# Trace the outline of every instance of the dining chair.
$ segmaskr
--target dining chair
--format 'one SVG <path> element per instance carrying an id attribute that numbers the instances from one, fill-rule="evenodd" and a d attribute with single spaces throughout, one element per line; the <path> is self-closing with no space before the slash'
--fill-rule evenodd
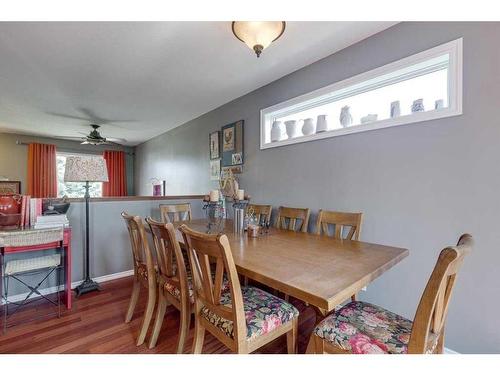
<path id="1" fill-rule="evenodd" d="M 247 212 L 251 212 L 252 214 L 256 216 L 258 223 L 261 223 L 264 219 L 266 223 L 270 222 L 271 218 L 272 210 L 272 205 L 267 205 L 249 204 L 247 208 Z"/>
<path id="2" fill-rule="evenodd" d="M 331 236 L 338 240 L 342 239 L 358 241 L 360 236 L 362 219 L 362 213 L 351 213 L 330 211 L 319 209 L 316 225 L 316 234 Z M 350 297 L 352 301 L 356 301 L 356 294 Z M 344 235 L 347 227 L 349 231 L 345 237 Z M 329 231 L 331 226 L 333 226 L 333 230 Z"/>
<path id="3" fill-rule="evenodd" d="M 241 287 L 227 236 L 223 234 L 207 234 L 195 231 L 184 224 L 180 227 L 188 252 L 191 269 L 193 274 L 195 309 L 195 329 L 192 352 L 197 353 L 202 353 L 205 331 L 209 332 L 231 350 L 238 353 L 250 353 L 282 335 L 287 334 L 287 347 L 288 353 L 295 353 L 297 346 L 298 310 L 292 305 L 273 295 L 254 287 Z M 225 273 L 228 280 L 229 288 L 225 290 L 221 288 Z M 215 276 L 211 275 L 210 258 L 215 261 Z"/>
<path id="4" fill-rule="evenodd" d="M 177 354 L 182 354 L 185 342 L 189 329 L 191 313 L 193 309 L 194 299 L 190 273 L 186 263 L 187 257 L 185 258 L 183 252 L 177 240 L 174 227 L 172 223 L 164 223 L 156 221 L 150 217 L 145 220 L 149 225 L 152 233 L 156 259 L 158 264 L 158 302 L 157 311 L 149 346 L 150 349 L 155 347 L 161 329 L 165 314 L 167 304 L 173 305 L 180 313 L 180 322 L 179 333 L 177 343 Z"/>
<path id="5" fill-rule="evenodd" d="M 296 208 L 286 207 L 280 206 L 277 217 L 275 226 L 280 229 L 285 229 L 295 231 L 307 232 L 310 213 L 310 209 L 306 208 Z"/>
<path id="6" fill-rule="evenodd" d="M 359 240 L 361 229 L 362 217 L 362 213 L 352 213 L 329 211 L 320 209 L 318 213 L 316 228 L 316 234 L 332 235 L 336 239 Z M 345 237 L 344 235 L 346 226 L 349 227 L 349 231 Z M 331 233 L 330 226 L 335 227 Z"/>
<path id="7" fill-rule="evenodd" d="M 148 290 L 148 297 L 146 307 L 143 316 L 139 335 L 136 344 L 138 346 L 143 344 L 151 322 L 156 302 L 157 286 L 155 263 L 147 238 L 143 222 L 141 216 L 132 216 L 123 211 L 121 214 L 126 223 L 129 234 L 134 264 L 134 279 L 132 292 L 125 320 L 126 324 L 131 321 L 140 293 L 141 285 Z"/>
<path id="8" fill-rule="evenodd" d="M 444 348 L 444 334 L 450 296 L 455 283 L 457 274 L 463 262 L 464 257 L 472 250 L 473 240 L 469 234 L 465 234 L 460 237 L 457 246 L 446 247 L 441 252 L 418 305 L 413 322 L 401 316 L 375 305 L 359 301 L 351 302 L 326 318 L 315 327 L 309 345 L 308 352 L 341 354 L 370 354 L 379 353 L 402 354 L 419 354 L 442 353 Z"/>
<path id="9" fill-rule="evenodd" d="M 162 220 L 166 223 L 173 223 L 181 221 L 190 221 L 192 218 L 191 203 L 183 203 L 181 204 L 160 204 L 160 212 Z"/>

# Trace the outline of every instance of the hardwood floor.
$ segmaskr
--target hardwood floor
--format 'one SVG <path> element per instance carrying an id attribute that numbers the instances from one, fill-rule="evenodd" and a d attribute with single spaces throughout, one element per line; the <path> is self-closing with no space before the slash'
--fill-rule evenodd
<path id="1" fill-rule="evenodd" d="M 63 306 L 61 318 L 52 317 L 26 322 L 41 314 L 54 311 L 54 307 L 45 302 L 33 304 L 14 316 L 13 325 L 21 320 L 25 322 L 8 328 L 7 333 L 0 336 L 0 353 L 175 353 L 180 313 L 169 305 L 157 346 L 151 350 L 147 348 L 149 337 L 144 345 L 137 347 L 135 341 L 145 303 L 146 292 L 143 291 L 132 321 L 127 324 L 123 322 L 130 295 L 132 284 L 132 277 L 102 283 L 103 291 L 90 293 L 74 300 L 73 311 L 66 311 Z M 299 352 L 304 353 L 315 322 L 315 314 L 312 308 L 305 306 L 302 302 L 291 299 L 300 312 L 299 323 Z M 222 344 L 207 332 L 202 353 L 230 353 Z M 284 336 L 263 347 L 258 353 L 286 353 L 286 340 Z M 190 353 L 194 322 L 192 321 L 189 335 L 186 344 L 185 353 Z"/>

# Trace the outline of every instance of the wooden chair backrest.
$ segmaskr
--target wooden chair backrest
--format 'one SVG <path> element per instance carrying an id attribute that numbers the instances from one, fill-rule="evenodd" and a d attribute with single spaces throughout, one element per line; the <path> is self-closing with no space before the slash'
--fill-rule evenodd
<path id="1" fill-rule="evenodd" d="M 164 223 L 175 223 L 181 221 L 190 221 L 192 218 L 191 206 L 190 203 L 184 203 L 182 204 L 160 204 L 160 209 L 161 217 Z"/>
<path id="2" fill-rule="evenodd" d="M 316 234 L 321 234 L 330 235 L 329 226 L 334 225 L 333 237 L 336 239 L 359 240 L 362 218 L 362 213 L 350 213 L 330 211 L 323 210 L 319 210 L 316 227 Z M 344 227 L 350 227 L 349 231 L 346 237 L 343 239 Z"/>
<path id="3" fill-rule="evenodd" d="M 429 335 L 444 335 L 444 328 L 446 320 L 450 298 L 456 280 L 456 276 L 463 262 L 464 257 L 472 250 L 473 242 L 472 236 L 468 234 L 463 234 L 459 240 L 457 246 L 448 247 L 442 250 L 439 256 L 433 271 L 423 293 L 414 318 L 412 330 L 408 347 L 408 353 L 425 353 L 432 352 L 433 348 L 429 347 L 429 342 L 434 343 L 438 340 L 429 340 Z"/>
<path id="4" fill-rule="evenodd" d="M 192 230 L 184 223 L 179 229 L 182 233 L 187 247 L 193 279 L 193 286 L 195 299 L 196 311 L 199 311 L 203 305 L 214 313 L 223 318 L 233 322 L 233 350 L 246 341 L 246 324 L 241 287 L 227 236 L 223 234 L 208 234 Z M 231 296 L 232 306 L 225 306 L 220 303 L 224 273 L 228 279 Z M 210 258 L 216 262 L 214 278 L 213 278 L 210 263 Z"/>
<path id="5" fill-rule="evenodd" d="M 306 208 L 294 208 L 279 206 L 278 216 L 276 222 L 276 227 L 281 229 L 285 229 L 295 231 L 307 232 L 310 213 L 310 209 Z M 297 220 L 299 220 L 298 226 L 297 224 Z"/>
<path id="6" fill-rule="evenodd" d="M 256 217 L 259 224 L 264 219 L 266 223 L 271 221 L 271 217 L 272 209 L 272 205 L 265 205 L 249 204 L 247 210 L 247 212 L 252 212 Z"/>
<path id="7" fill-rule="evenodd" d="M 176 237 L 175 230 L 172 223 L 164 223 L 156 221 L 150 217 L 145 220 L 149 225 L 151 230 L 158 266 L 158 271 L 161 278 L 165 281 L 176 287 L 181 293 L 180 303 L 189 303 L 189 290 L 187 272 L 187 267 L 182 250 Z M 176 266 L 174 268 L 174 261 Z"/>
<path id="8" fill-rule="evenodd" d="M 148 282 L 156 283 L 155 278 L 155 261 L 150 248 L 142 219 L 140 216 L 133 216 L 122 211 L 121 215 L 125 222 L 129 233 L 130 240 L 134 262 L 134 268 L 136 268 L 142 264 L 146 264 L 146 268 L 148 273 Z"/>

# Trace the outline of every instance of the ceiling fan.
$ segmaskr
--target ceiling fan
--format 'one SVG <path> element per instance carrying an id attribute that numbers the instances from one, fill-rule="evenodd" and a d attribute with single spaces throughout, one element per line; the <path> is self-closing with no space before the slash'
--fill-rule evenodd
<path id="1" fill-rule="evenodd" d="M 108 144 L 118 144 L 118 143 L 111 141 L 106 138 L 102 136 L 98 130 L 101 126 L 94 124 L 89 125 L 94 129 L 89 133 L 89 134 L 84 137 L 82 142 L 80 143 L 83 144 L 97 145 Z M 121 139 L 119 139 L 125 141 L 127 140 Z"/>
<path id="2" fill-rule="evenodd" d="M 123 127 L 112 123 L 117 122 L 135 122 L 135 120 L 111 120 L 99 117 L 92 110 L 85 108 L 78 108 L 79 111 L 86 115 L 86 117 L 82 117 L 69 115 L 60 113 L 46 112 L 51 115 L 77 120 L 84 120 L 90 123 L 92 129 L 89 134 L 78 132 L 85 137 L 68 137 L 60 136 L 56 138 L 72 140 L 79 140 L 83 144 L 97 145 L 108 144 L 122 145 L 128 143 L 126 139 L 121 138 L 103 137 L 98 129 L 103 125 L 108 125 L 120 128 L 124 128 Z"/>
<path id="3" fill-rule="evenodd" d="M 97 146 L 106 144 L 123 145 L 123 143 L 127 143 L 127 140 L 122 138 L 103 137 L 98 129 L 102 126 L 95 124 L 89 124 L 92 128 L 89 134 L 84 133 L 80 133 L 84 137 L 62 137 L 60 136 L 56 138 L 81 141 L 81 144 L 87 144 Z"/>

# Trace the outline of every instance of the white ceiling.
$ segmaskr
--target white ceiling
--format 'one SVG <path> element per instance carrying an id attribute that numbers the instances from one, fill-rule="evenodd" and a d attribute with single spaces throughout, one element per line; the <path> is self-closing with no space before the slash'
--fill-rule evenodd
<path id="1" fill-rule="evenodd" d="M 230 22 L 81 22 L 12 23 L 2 22 L 0 26 L 0 131 L 49 136 L 77 136 L 90 130 L 86 118 L 97 117 L 111 123 L 101 128 L 103 136 L 127 139 L 126 145 L 136 145 L 201 115 L 221 105 L 391 26 L 395 22 L 287 22 L 285 33 L 257 59 L 251 50 L 232 35 Z M 78 117 L 83 119 L 61 117 L 56 114 Z"/>

